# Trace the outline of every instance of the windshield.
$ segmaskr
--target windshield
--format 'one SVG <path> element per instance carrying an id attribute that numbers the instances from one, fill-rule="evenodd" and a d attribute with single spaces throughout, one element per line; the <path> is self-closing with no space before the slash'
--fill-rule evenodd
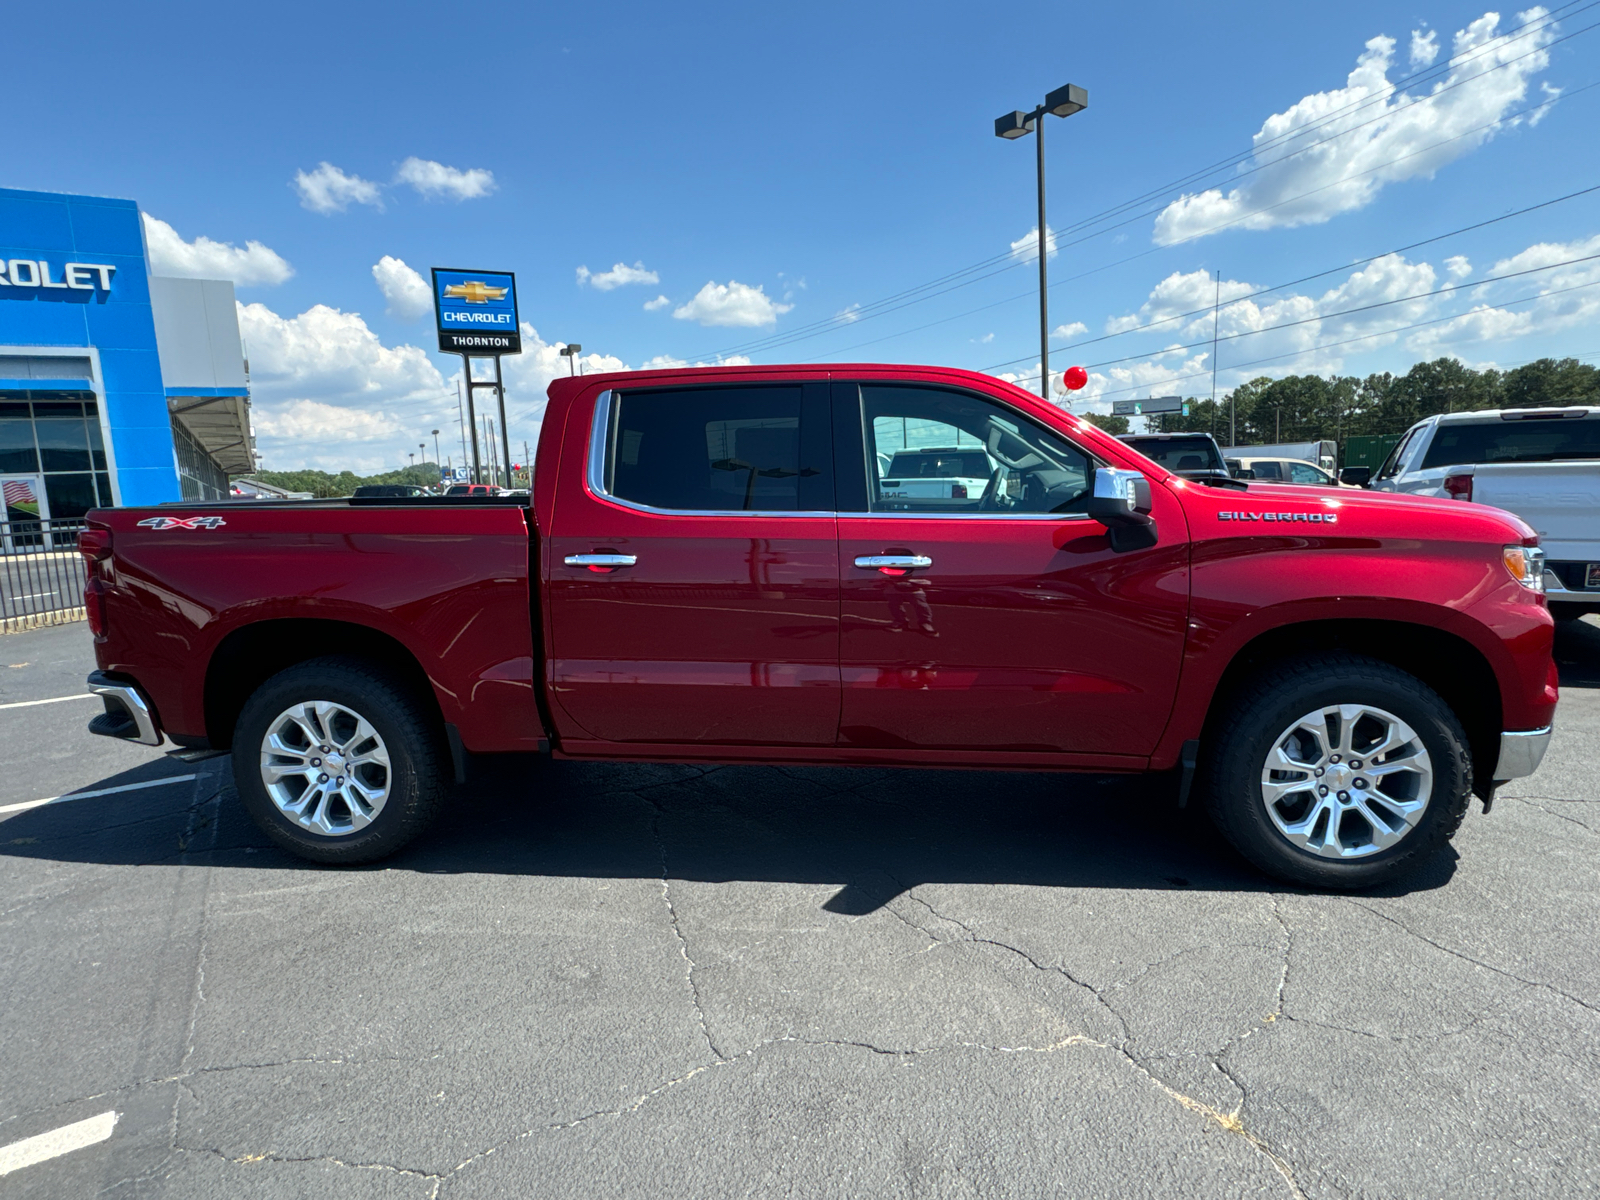
<path id="1" fill-rule="evenodd" d="M 1506 462 L 1536 462 L 1600 458 L 1600 419 L 1591 418 L 1553 418 L 1462 424 L 1441 422 L 1421 464 L 1421 469 L 1463 464 Z"/>
<path id="2" fill-rule="evenodd" d="M 1208 435 L 1189 438 L 1181 437 L 1144 439 L 1138 438 L 1126 439 L 1128 443 L 1144 455 L 1173 472 L 1208 470 L 1227 471 L 1215 442 Z"/>

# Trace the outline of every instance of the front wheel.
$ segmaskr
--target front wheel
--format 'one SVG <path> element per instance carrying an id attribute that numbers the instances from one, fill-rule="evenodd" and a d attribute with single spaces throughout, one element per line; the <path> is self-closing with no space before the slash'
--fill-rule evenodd
<path id="1" fill-rule="evenodd" d="M 402 684 L 361 659 L 330 657 L 303 662 L 272 677 L 251 696 L 239 717 L 233 740 L 233 768 L 238 791 L 253 819 L 279 845 L 303 858 L 326 863 L 367 863 L 393 854 L 420 834 L 436 816 L 446 794 L 442 754 L 436 723 Z"/>
<path id="2" fill-rule="evenodd" d="M 1453 711 L 1429 686 L 1388 663 L 1347 654 L 1329 654 L 1282 665 L 1235 695 L 1235 707 L 1219 722 L 1205 758 L 1203 784 L 1210 813 L 1225 836 L 1252 863 L 1280 879 L 1317 888 L 1360 889 L 1391 881 L 1418 868 L 1454 836 L 1470 799 L 1472 774 L 1467 738 Z"/>

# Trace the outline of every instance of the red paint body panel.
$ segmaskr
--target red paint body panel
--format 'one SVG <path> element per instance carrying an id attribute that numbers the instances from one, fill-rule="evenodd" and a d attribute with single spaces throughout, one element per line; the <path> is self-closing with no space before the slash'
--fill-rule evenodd
<path id="1" fill-rule="evenodd" d="M 1307 487 L 1207 488 L 1174 477 L 1114 438 L 1011 385 L 976 373 L 939 368 L 852 366 L 725 368 L 590 376 L 553 382 L 538 449 L 531 507 L 349 507 L 339 503 L 191 505 L 91 513 L 114 534 L 100 666 L 140 684 L 168 732 L 205 737 L 205 671 L 222 638 L 259 620 L 322 619 L 348 622 L 389 635 L 421 664 L 442 710 L 471 751 L 532 750 L 547 731 L 564 757 L 1123 770 L 1171 767 L 1184 741 L 1198 736 L 1227 665 L 1258 636 L 1311 620 L 1382 620 L 1447 632 L 1484 659 L 1498 683 L 1506 729 L 1547 726 L 1556 702 L 1550 653 L 1553 623 L 1541 598 L 1514 583 L 1499 562 L 1499 547 L 1534 537 L 1516 517 L 1480 505 Z M 1150 482 L 1158 545 L 1115 555 L 1097 522 L 847 515 L 691 516 L 642 512 L 593 494 L 585 483 L 594 400 L 607 387 L 828 380 L 907 381 L 969 389 L 1014 407 L 1115 466 L 1141 470 Z M 936 566 L 898 579 L 853 568 L 856 554 L 928 553 Z M 568 553 L 635 553 L 638 565 L 602 575 L 562 564 Z M 224 515 L 220 529 L 139 529 L 138 521 L 177 513 Z M 530 553 L 537 564 L 538 597 L 529 596 Z M 541 728 L 540 699 L 554 728 Z"/>
<path id="2" fill-rule="evenodd" d="M 1181 508 L 1165 489 L 1157 486 L 1156 520 L 1167 537 L 1150 550 L 1113 554 L 1103 526 L 1094 521 L 901 518 L 890 514 L 841 518 L 843 708 L 840 743 L 849 746 L 1149 755 L 1168 719 L 1181 665 L 1188 608 L 1188 549 Z M 856 555 L 921 554 L 933 558 L 933 568 L 896 578 L 853 567 Z"/>
<path id="3" fill-rule="evenodd" d="M 157 706 L 164 729 L 184 736 L 205 738 L 204 690 L 206 665 L 225 636 L 246 625 L 278 619 L 319 619 L 355 623 L 388 635 L 409 650 L 427 674 L 445 719 L 457 725 L 469 750 L 536 749 L 540 729 L 534 706 L 528 572 L 528 531 L 523 512 L 515 508 L 366 508 L 223 504 L 185 506 L 180 511 L 223 515 L 227 524 L 217 529 L 141 530 L 138 521 L 174 513 L 174 508 L 99 510 L 90 519 L 113 530 L 112 588 L 107 600 L 109 636 L 96 647 L 100 667 L 137 680 Z"/>

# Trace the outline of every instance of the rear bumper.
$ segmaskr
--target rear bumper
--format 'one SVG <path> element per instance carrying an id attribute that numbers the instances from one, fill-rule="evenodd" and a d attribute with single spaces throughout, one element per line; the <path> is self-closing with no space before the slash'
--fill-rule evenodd
<path id="1" fill-rule="evenodd" d="M 1531 775 L 1537 770 L 1548 748 L 1553 727 L 1547 726 L 1541 729 L 1526 731 L 1507 731 L 1502 733 L 1500 752 L 1493 778 L 1498 783 Z"/>
<path id="2" fill-rule="evenodd" d="M 103 672 L 95 671 L 88 676 L 88 691 L 104 700 L 105 712 L 90 721 L 89 729 L 92 733 L 157 747 L 162 743 L 163 735 L 150 702 L 136 686 L 112 679 Z"/>

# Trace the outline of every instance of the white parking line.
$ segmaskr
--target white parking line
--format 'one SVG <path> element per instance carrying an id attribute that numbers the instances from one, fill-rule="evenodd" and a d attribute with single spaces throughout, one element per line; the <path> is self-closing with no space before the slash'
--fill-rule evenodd
<path id="1" fill-rule="evenodd" d="M 93 699 L 100 699 L 95 694 L 85 692 L 80 694 L 44 699 L 0 704 L 0 710 L 58 703 L 76 700 Z"/>
<path id="2" fill-rule="evenodd" d="M 198 777 L 196 772 L 102 789 L 72 793 L 15 804 L 0 806 L 0 815 L 24 811 L 48 805 L 87 798 L 92 798 L 193 780 Z"/>
<path id="3" fill-rule="evenodd" d="M 0 1148 L 0 1176 L 104 1141 L 110 1138 L 118 1118 L 118 1113 L 113 1110 Z"/>

